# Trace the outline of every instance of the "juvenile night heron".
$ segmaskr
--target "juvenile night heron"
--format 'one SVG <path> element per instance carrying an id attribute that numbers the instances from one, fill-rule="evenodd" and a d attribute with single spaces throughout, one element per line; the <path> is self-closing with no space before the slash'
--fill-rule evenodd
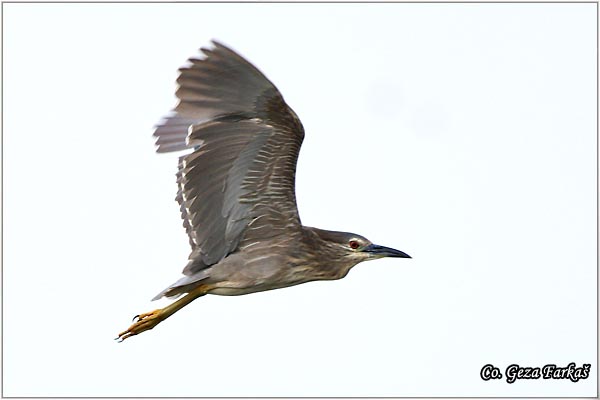
<path id="1" fill-rule="evenodd" d="M 159 123 L 154 133 L 159 152 L 193 150 L 179 158 L 177 199 L 192 250 L 182 278 L 157 295 L 153 300 L 163 297 L 183 297 L 164 308 L 136 316 L 134 324 L 117 336 L 120 341 L 152 328 L 197 298 L 206 294 L 239 295 L 286 287 L 316 280 L 331 280 L 343 278 L 353 266 L 363 261 L 386 257 L 410 257 L 403 252 L 374 244 L 364 237 L 357 234 L 324 230 L 301 225 L 295 195 L 295 168 L 304 133 L 301 122 L 274 85 L 255 67 L 235 52 L 220 43 L 213 42 L 213 49 L 202 48 L 203 58 L 189 58 L 187 65 L 180 69 L 177 94 L 179 102 L 172 112 Z"/>

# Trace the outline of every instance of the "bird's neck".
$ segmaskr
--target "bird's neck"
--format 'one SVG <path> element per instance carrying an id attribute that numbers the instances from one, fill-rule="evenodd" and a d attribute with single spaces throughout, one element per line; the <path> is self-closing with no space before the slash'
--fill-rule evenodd
<path id="1" fill-rule="evenodd" d="M 339 232 L 333 231 L 329 231 L 312 227 L 303 227 L 306 247 L 310 253 L 310 256 L 313 260 L 314 272 L 319 275 L 319 279 L 340 279 L 347 275 L 350 269 L 358 262 L 347 257 L 347 252 L 343 251 L 334 241 Z"/>

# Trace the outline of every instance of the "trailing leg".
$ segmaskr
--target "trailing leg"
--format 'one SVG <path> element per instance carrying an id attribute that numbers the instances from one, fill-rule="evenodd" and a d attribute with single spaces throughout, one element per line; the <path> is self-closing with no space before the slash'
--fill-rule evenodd
<path id="1" fill-rule="evenodd" d="M 120 333 L 116 339 L 120 342 L 130 337 L 151 329 L 190 303 L 197 298 L 203 296 L 212 288 L 207 285 L 199 285 L 184 296 L 166 307 L 138 315 L 134 319 L 135 322 L 126 330 Z"/>

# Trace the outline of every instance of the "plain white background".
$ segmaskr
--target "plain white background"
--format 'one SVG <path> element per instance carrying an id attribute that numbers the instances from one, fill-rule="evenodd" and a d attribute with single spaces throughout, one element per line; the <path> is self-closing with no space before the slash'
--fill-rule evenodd
<path id="1" fill-rule="evenodd" d="M 596 396 L 596 4 L 4 4 L 4 116 L 3 395 L 9 396 Z M 176 69 L 213 37 L 241 52 L 274 82 L 303 121 L 307 133 L 298 164 L 297 195 L 303 224 L 360 233 L 377 243 L 401 249 L 415 258 L 382 260 L 359 265 L 342 281 L 310 283 L 287 289 L 236 297 L 205 296 L 152 330 L 118 345 L 113 339 L 135 315 L 167 304 L 148 300 L 178 277 L 190 252 L 175 200 L 176 154 L 155 155 L 151 136 L 153 124 L 174 105 Z M 482 381 L 479 374 L 483 364 L 535 366 L 592 363 L 592 375 L 585 381 Z"/>

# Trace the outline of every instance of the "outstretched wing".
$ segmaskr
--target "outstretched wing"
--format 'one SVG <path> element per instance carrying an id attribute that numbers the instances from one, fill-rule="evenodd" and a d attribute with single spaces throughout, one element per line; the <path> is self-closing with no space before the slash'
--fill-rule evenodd
<path id="1" fill-rule="evenodd" d="M 184 271 L 187 276 L 217 262 L 232 252 L 244 241 L 249 243 L 279 235 L 284 231 L 289 232 L 299 231 L 301 226 L 297 210 L 294 187 L 296 162 L 304 134 L 302 125 L 294 112 L 287 106 L 277 88 L 257 69 L 234 51 L 214 41 L 214 49 L 200 49 L 206 57 L 189 59 L 189 65 L 180 69 L 177 94 L 179 102 L 171 114 L 159 123 L 155 132 L 158 153 L 194 148 L 194 152 L 180 157 L 177 178 L 179 189 L 177 199 L 192 248 L 190 262 Z"/>

